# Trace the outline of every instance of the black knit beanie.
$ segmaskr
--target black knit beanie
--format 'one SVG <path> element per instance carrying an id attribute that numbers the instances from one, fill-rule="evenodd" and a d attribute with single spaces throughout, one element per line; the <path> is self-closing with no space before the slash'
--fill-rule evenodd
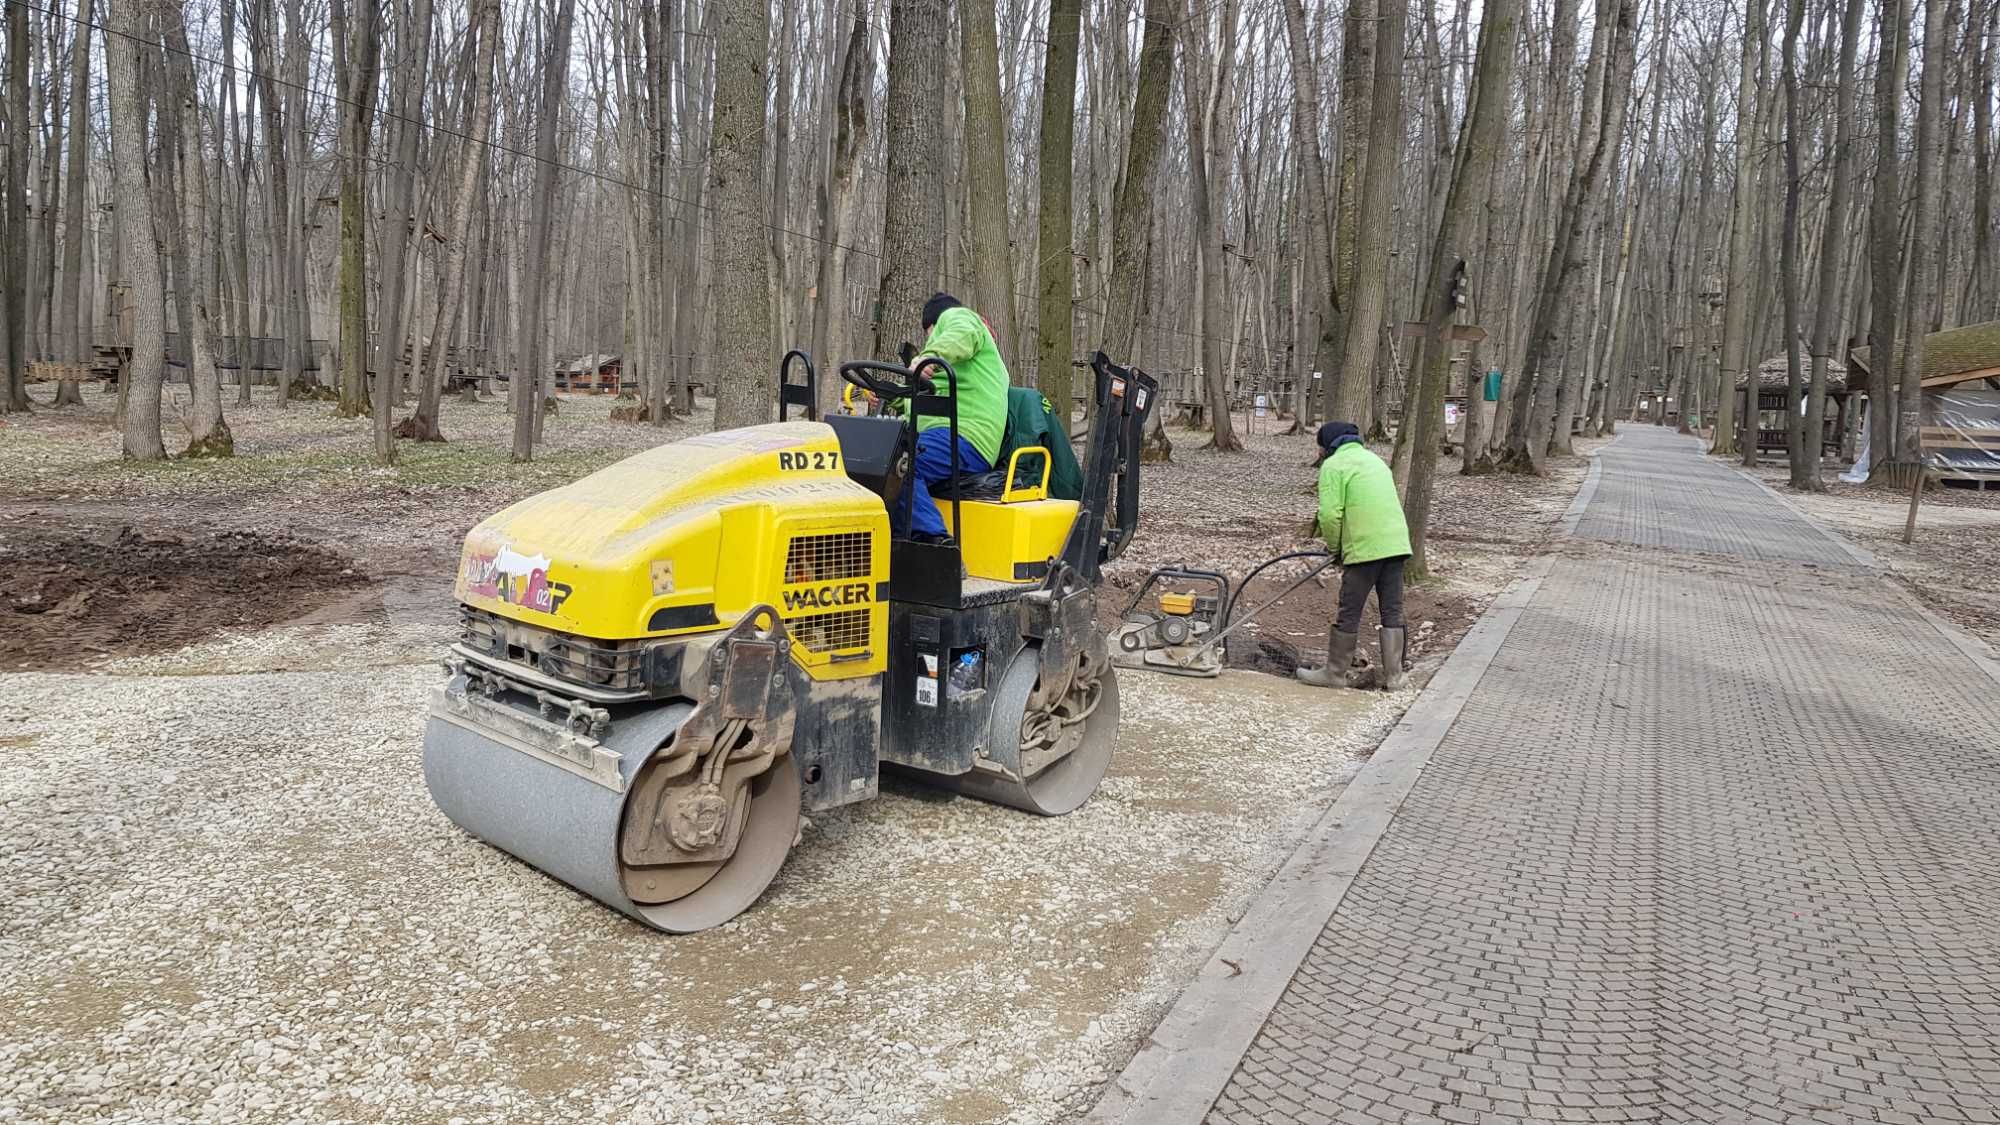
<path id="1" fill-rule="evenodd" d="M 924 304 L 921 316 L 923 330 L 927 332 L 933 327 L 944 311 L 954 308 L 963 307 L 961 302 L 953 295 L 941 291 L 933 294 Z"/>

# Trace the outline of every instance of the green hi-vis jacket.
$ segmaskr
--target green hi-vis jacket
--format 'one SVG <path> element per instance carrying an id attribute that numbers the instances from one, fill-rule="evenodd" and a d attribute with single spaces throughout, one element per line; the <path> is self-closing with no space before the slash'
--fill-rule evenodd
<path id="1" fill-rule="evenodd" d="M 1343 564 L 1355 564 L 1411 555 L 1411 547 L 1406 521 L 1390 467 L 1358 440 L 1344 444 L 1321 464 L 1319 483 L 1319 533 L 1330 549 L 1339 553 Z"/>
<path id="2" fill-rule="evenodd" d="M 917 356 L 936 356 L 951 364 L 956 377 L 960 434 L 997 468 L 1007 423 L 1009 374 L 985 320 L 970 308 L 956 307 L 943 311 Z M 941 416 L 926 416 L 919 419 L 919 431 L 948 426 L 950 420 Z M 952 394 L 942 372 L 930 373 L 940 396 Z"/>

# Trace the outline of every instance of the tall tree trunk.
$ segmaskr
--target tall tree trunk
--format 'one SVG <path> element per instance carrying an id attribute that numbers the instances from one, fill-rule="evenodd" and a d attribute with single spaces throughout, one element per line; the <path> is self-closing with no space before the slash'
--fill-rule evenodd
<path id="1" fill-rule="evenodd" d="M 2000 0 L 1991 0 L 1986 4 L 1988 24 L 1981 49 L 1978 73 L 1974 84 L 1972 149 L 1974 170 L 1972 247 L 1970 265 L 1966 273 L 1962 303 L 1968 321 L 1987 319 L 1996 309 L 1994 298 L 2000 297 L 2000 281 L 1994 274 L 1993 234 L 1996 223 L 2000 223 L 2000 208 L 1996 208 L 1993 186 L 1995 147 L 2000 141 L 1994 129 L 1994 104 L 2000 88 L 1996 88 L 1996 58 L 2000 58 Z"/>
<path id="2" fill-rule="evenodd" d="M 174 182 L 178 190 L 174 210 L 179 221 L 174 236 L 182 283 L 175 300 L 188 331 L 182 342 L 192 401 L 188 457 L 225 457 L 233 455 L 233 438 L 222 414 L 219 375 L 215 352 L 216 322 L 213 306 L 217 289 L 214 250 L 211 244 L 210 195 L 203 153 L 199 92 L 188 48 L 184 11 L 177 8 L 165 13 L 166 54 L 177 120 L 174 135 L 176 143 Z"/>
<path id="3" fill-rule="evenodd" d="M 1585 185 L 1580 216 L 1582 248 L 1586 261 L 1599 264 L 1612 182 L 1604 173 L 1621 165 L 1625 119 L 1629 111 L 1632 72 L 1636 59 L 1636 0 L 1623 0 L 1612 20 L 1609 6 L 1599 3 L 1598 21 L 1611 24 L 1600 40 L 1606 59 L 1598 97 L 1601 104 L 1586 106 L 1585 123 L 1595 114 L 1595 128 L 1587 124 L 1585 131 L 1595 137 L 1594 145 L 1578 151 L 1589 151 L 1591 163 L 1599 165 L 1594 178 Z M 1549 441 L 1549 453 L 1573 454 L 1572 434 L 1585 394 L 1594 325 L 1598 315 L 1601 285 L 1596 278 L 1587 279 L 1579 272 L 1572 276 L 1577 300 L 1561 302 L 1571 308 L 1570 328 L 1560 335 L 1558 368 L 1564 373 L 1557 388 L 1556 405 Z M 1679 372 L 1681 429 L 1686 432 L 1688 362 L 1684 359 Z"/>
<path id="4" fill-rule="evenodd" d="M 717 75 L 711 137 L 710 198 L 715 201 L 718 317 L 715 428 L 726 429 L 770 421 L 776 400 L 769 299 L 769 270 L 761 235 L 767 210 L 763 172 L 766 125 L 766 71 L 770 19 L 766 0 L 721 0 L 713 15 L 717 26 Z"/>
<path id="5" fill-rule="evenodd" d="M 1870 332 L 1869 422 L 1871 471 L 1915 451 L 1901 452 L 1896 404 L 1902 304 L 1903 254 L 1900 136 L 1903 98 L 1909 69 L 1909 29 L 1913 0 L 1886 0 L 1877 27 L 1878 55 L 1876 69 L 1875 104 L 1877 148 L 1870 203 L 1870 270 L 1873 293 Z"/>
<path id="6" fill-rule="evenodd" d="M 769 343 L 783 349 L 795 346 L 788 316 L 790 288 L 785 241 L 791 225 L 789 210 L 791 191 L 791 147 L 796 80 L 797 30 L 800 0 L 780 0 L 781 16 L 776 50 L 777 72 L 772 83 L 774 91 L 769 129 L 773 151 L 771 183 L 765 197 L 770 213 L 765 235 L 769 249 L 767 292 L 771 307 L 769 315 Z M 771 393 L 775 399 L 775 381 Z"/>
<path id="7" fill-rule="evenodd" d="M 161 433 L 161 388 L 165 354 L 164 305 L 161 258 L 152 220 L 147 179 L 146 122 L 149 100 L 140 76 L 140 48 L 155 42 L 142 0 L 120 0 L 110 6 L 106 42 L 115 208 L 122 226 L 119 250 L 131 309 L 131 356 L 124 379 L 123 456 L 136 460 L 160 460 L 166 456 Z"/>
<path id="8" fill-rule="evenodd" d="M 514 410 L 511 458 L 518 463 L 532 459 L 536 421 L 543 408 L 541 384 L 549 337 L 546 310 L 552 222 L 558 175 L 558 133 L 567 80 L 574 15 L 575 0 L 554 0 L 553 23 L 542 62 L 541 100 L 536 119 L 537 140 L 532 202 L 528 217 L 528 245 L 524 248 L 521 298 L 518 305 L 517 346 L 510 388 Z M 754 60 L 755 70 L 743 79 L 755 83 L 762 104 L 764 53 L 763 36 L 759 35 Z M 763 262 L 762 240 L 755 232 L 734 250 Z M 767 315 L 766 293 L 761 285 L 751 296 L 752 316 Z M 744 185 L 752 215 L 760 224 L 763 212 L 753 185 Z M 717 44 L 728 44 L 732 31 L 728 10 L 724 9 Z M 754 184 L 761 184 L 761 147 L 754 165 Z"/>
<path id="9" fill-rule="evenodd" d="M 380 36 L 380 0 L 332 0 L 332 31 L 343 103 L 341 107 L 340 256 L 339 305 L 340 370 L 338 415 L 345 417 L 361 415 L 369 409 L 367 286 L 368 161 L 378 67 Z M 376 456 L 384 465 L 393 461 L 394 447 L 376 435 Z"/>
<path id="10" fill-rule="evenodd" d="M 307 43 L 305 17 L 302 0 L 287 0 L 284 63 L 287 75 L 285 120 L 290 131 L 289 152 L 299 165 L 296 175 L 290 176 L 290 218 L 292 225 L 285 262 L 287 293 L 285 311 L 286 380 L 324 391 L 323 379 L 305 372 L 311 349 L 313 318 L 307 286 L 307 263 L 311 247 L 312 209 L 315 201 L 308 198 L 306 165 L 311 155 L 307 141 L 307 89 L 312 55 Z"/>
<path id="11" fill-rule="evenodd" d="M 254 103 L 255 85 L 238 86 L 235 49 L 237 8 L 235 0 L 222 0 L 223 42 L 228 45 L 223 61 L 223 111 L 227 125 L 227 162 L 223 158 L 222 138 L 218 138 L 218 174 L 216 182 L 219 190 L 228 161 L 234 164 L 237 189 L 235 206 L 229 210 L 234 230 L 229 262 L 235 296 L 235 352 L 237 359 L 238 403 L 247 406 L 252 402 L 252 302 L 249 257 L 248 214 L 250 207 L 250 159 L 244 141 L 244 119 L 255 112 L 247 101 L 239 114 L 237 98 L 239 89 Z"/>
<path id="12" fill-rule="evenodd" d="M 1361 186 L 1356 255 L 1352 283 L 1342 291 L 1351 302 L 1343 333 L 1343 352 L 1338 378 L 1329 394 L 1328 417 L 1352 420 L 1366 432 L 1376 412 L 1373 401 L 1375 365 L 1386 310 L 1390 244 L 1393 236 L 1391 210 L 1402 143 L 1404 33 L 1408 0 L 1375 0 L 1376 21 L 1367 160 Z"/>
<path id="13" fill-rule="evenodd" d="M 1373 133 L 1378 50 L 1382 35 L 1376 0 L 1347 0 L 1343 13 L 1340 83 L 1340 141 L 1334 246 L 1335 274 L 1328 279 L 1331 337 L 1320 344 L 1322 378 L 1312 422 L 1332 419 L 1340 411 L 1365 427 L 1365 401 L 1360 413 L 1342 402 L 1340 393 L 1350 355 L 1348 338 L 1356 319 L 1355 306 L 1362 250 L 1365 183 Z M 1361 354 L 1371 362 L 1376 350 L 1376 330 L 1370 330 Z M 1364 392 L 1373 383 L 1364 371 L 1355 376 Z M 1402 45 L 1399 34 L 1395 50 L 1400 59 Z"/>
<path id="14" fill-rule="evenodd" d="M 1000 88 L 994 0 L 959 0 L 960 41 L 964 83 L 965 124 L 973 249 L 971 268 L 975 302 L 990 322 L 997 340 L 1015 340 L 1014 287 L 1008 223 L 1007 131 Z"/>
<path id="15" fill-rule="evenodd" d="M 1211 437 L 1207 447 L 1228 453 L 1244 448 L 1234 431 L 1229 395 L 1231 381 L 1224 365 L 1221 333 L 1229 327 L 1224 294 L 1224 262 L 1220 221 L 1215 213 L 1214 199 L 1223 180 L 1220 154 L 1212 162 L 1208 154 L 1208 140 L 1216 132 L 1217 119 L 1211 107 L 1227 103 L 1230 67 L 1234 52 L 1233 23 L 1237 6 L 1233 1 L 1227 5 L 1221 48 L 1217 53 L 1211 90 L 1203 90 L 1199 66 L 1192 60 L 1183 77 L 1188 126 L 1188 154 L 1192 219 L 1199 245 L 1201 326 L 1200 343 Z M 1200 0 L 1190 0 L 1188 20 L 1202 19 Z"/>
<path id="16" fill-rule="evenodd" d="M 10 259 L 27 244 L 27 218 L 26 189 L 28 140 L 32 132 L 28 109 L 29 47 L 26 5 L 13 2 L 7 12 L 8 69 L 7 80 L 7 144 L 4 192 L 0 192 L 0 206 L 4 206 L 5 218 L 0 223 L 0 241 L 10 247 Z M 0 395 L 0 412 L 25 411 L 30 405 L 26 389 L 27 338 L 31 328 L 27 308 L 29 289 L 24 261 L 11 261 L 0 278 L 0 305 L 4 305 L 4 325 L 0 325 L 0 337 L 4 337 L 4 355 L 0 355 L 0 366 L 4 366 L 5 389 Z"/>
<path id="17" fill-rule="evenodd" d="M 1404 428 L 1410 432 L 1410 468 L 1403 500 L 1412 549 L 1411 566 L 1419 576 L 1427 570 L 1427 527 L 1442 427 L 1443 400 L 1450 374 L 1452 344 L 1439 332 L 1453 321 L 1460 295 L 1454 268 L 1478 238 L 1510 112 L 1510 89 L 1521 0 L 1486 0 L 1477 55 L 1475 85 L 1442 218 L 1431 257 L 1431 279 L 1424 289 L 1431 306 L 1425 320 L 1435 328 L 1424 342 L 1426 358 L 1404 414 Z M 1476 411 L 1478 403 L 1468 395 L 1466 408 Z"/>
<path id="18" fill-rule="evenodd" d="M 1597 370 L 1607 375 L 1602 402 L 1591 416 L 1595 424 L 1585 432 L 1610 435 L 1615 404 L 1624 400 L 1617 392 L 1623 374 L 1614 368 L 1623 340 L 1628 312 L 1627 304 L 1633 249 L 1644 208 L 1656 178 L 1659 133 L 1666 97 L 1662 81 L 1669 66 L 1668 48 L 1676 12 L 1674 0 L 1662 0 L 1658 51 L 1650 70 L 1645 98 L 1651 103 L 1644 153 L 1638 170 L 1627 189 L 1604 346 L 1598 357 Z M 1713 153 L 1713 94 L 1704 89 L 1704 142 L 1702 154 L 1703 181 L 1707 180 Z M 1688 413 L 1683 409 L 1683 428 Z"/>
<path id="19" fill-rule="evenodd" d="M 262 117 L 267 177 L 266 191 L 270 245 L 268 292 L 280 309 L 276 331 L 287 338 L 292 330 L 291 260 L 294 246 L 304 235 L 292 220 L 292 190 L 286 153 L 288 132 L 284 102 L 278 96 L 277 74 L 281 64 L 276 42 L 277 20 L 274 0 L 249 0 L 248 19 L 252 61 L 251 74 L 258 85 L 258 99 Z M 298 354 L 287 342 L 282 351 L 276 398 L 278 407 L 283 410 L 298 374 Z"/>
<path id="20" fill-rule="evenodd" d="M 467 243 L 471 219 L 487 164 L 486 146 L 490 136 L 495 97 L 494 61 L 501 32 L 499 0 L 480 0 L 472 32 L 476 50 L 470 97 L 471 115 L 447 223 L 448 228 L 433 311 L 430 349 L 419 352 L 423 366 L 416 409 L 399 429 L 403 435 L 421 441 L 444 441 L 439 425 L 444 363 L 461 318 Z M 466 353 L 470 354 L 472 342 L 468 337 Z"/>
<path id="21" fill-rule="evenodd" d="M 389 403 L 374 403 L 378 456 L 385 445 L 393 451 L 393 436 L 388 432 L 389 406 L 400 400 L 406 344 L 413 369 L 423 364 L 423 339 L 406 320 L 406 285 L 415 248 L 422 238 L 416 207 L 416 175 L 420 136 L 425 118 L 425 86 L 429 74 L 433 22 L 432 0 L 395 0 L 399 21 L 395 44 L 396 64 L 399 80 L 395 94 L 394 153 L 389 171 L 389 197 L 384 217 L 379 318 L 383 329 L 377 336 L 374 356 L 378 393 L 385 393 Z"/>
<path id="22" fill-rule="evenodd" d="M 1840 342 L 1841 310 L 1845 303 L 1841 288 L 1842 267 L 1846 254 L 1854 125 L 1855 81 L 1864 0 L 1844 0 L 1839 64 L 1835 72 L 1834 138 L 1829 171 L 1830 188 L 1822 235 L 1812 338 L 1812 365 L 1804 423 L 1806 456 L 1794 466 L 1792 486 L 1805 491 L 1823 491 L 1826 487 L 1821 474 L 1822 451 L 1829 363 Z"/>
<path id="23" fill-rule="evenodd" d="M 1798 410 L 1803 384 L 1799 333 L 1800 315 L 1799 213 L 1802 188 L 1799 151 L 1803 122 L 1796 59 L 1806 0 L 1789 0 L 1787 23 L 1781 47 L 1786 117 L 1783 152 L 1785 176 L 1785 191 L 1780 254 L 1780 280 L 1783 302 L 1783 340 L 1787 362 L 1787 389 L 1785 415 L 1788 459 L 1793 486 L 1797 487 L 1802 474 L 1806 436 Z"/>
<path id="24" fill-rule="evenodd" d="M 1051 0 L 1044 64 L 1040 128 L 1040 197 L 1037 249 L 1037 385 L 1066 419 L 1073 404 L 1069 366 L 1075 356 L 1073 300 L 1075 267 L 1072 244 L 1072 190 L 1075 99 L 1081 0 Z M 895 151 L 893 115 L 890 144 Z M 892 58 L 892 76 L 897 64 Z"/>
<path id="25" fill-rule="evenodd" d="M 1510 466 L 1517 471 L 1545 474 L 1545 459 L 1554 427 L 1569 425 L 1565 412 L 1570 363 L 1576 344 L 1576 318 L 1584 303 L 1582 268 L 1604 218 L 1603 175 L 1622 134 L 1634 57 L 1633 0 L 1613 0 L 1599 5 L 1600 29 L 1593 51 L 1577 145 L 1578 163 L 1572 174 L 1546 268 L 1523 367 L 1533 386 L 1527 414 L 1510 439 Z"/>
<path id="26" fill-rule="evenodd" d="M 1712 449 L 1717 454 L 1740 452 L 1746 465 L 1755 465 L 1758 422 L 1758 362 L 1750 356 L 1751 312 L 1755 291 L 1766 287 L 1752 283 L 1751 272 L 1760 202 L 1756 194 L 1759 75 L 1768 45 L 1765 32 L 1766 0 L 1747 0 L 1746 26 L 1742 41 L 1734 138 L 1734 178 L 1724 285 L 1725 306 L 1722 351 L 1722 400 Z M 1740 432 L 1735 417 L 1739 381 L 1744 383 Z"/>
<path id="27" fill-rule="evenodd" d="M 1133 363 L 1145 267 L 1151 234 L 1154 206 L 1154 185 L 1163 145 L 1166 110 L 1172 91 L 1175 17 L 1173 0 L 1145 0 L 1143 32 L 1126 170 L 1113 217 L 1113 253 L 1104 347 L 1121 363 Z"/>
<path id="28" fill-rule="evenodd" d="M 1916 200 L 1912 222 L 1911 251 L 1903 323 L 1905 327 L 1899 371 L 1897 431 L 1900 456 L 1908 461 L 1921 459 L 1920 425 L 1921 387 L 1927 334 L 1933 329 L 1938 297 L 1932 278 L 1933 264 L 1944 230 L 1939 204 L 1946 161 L 1943 138 L 1945 75 L 1949 62 L 1947 32 L 1957 8 L 1957 0 L 1925 0 L 1925 55 L 1916 125 L 1915 182 Z"/>
<path id="29" fill-rule="evenodd" d="M 1328 222 L 1334 210 L 1326 175 L 1326 163 L 1322 149 L 1322 120 L 1319 107 L 1320 85 L 1301 0 L 1283 0 L 1283 11 L 1294 84 L 1293 94 L 1295 130 L 1300 139 L 1299 156 L 1302 172 L 1305 249 L 1313 268 L 1324 281 L 1325 306 L 1321 311 L 1309 370 L 1319 372 L 1323 383 L 1339 357 L 1338 323 L 1341 311 L 1340 262 L 1336 260 Z M 1313 408 L 1306 401 L 1310 377 L 1299 383 L 1299 401 L 1294 414 L 1301 426 L 1311 423 Z M 1291 294 L 1295 310 L 1301 304 L 1299 293 Z"/>
<path id="30" fill-rule="evenodd" d="M 77 31 L 72 42 L 67 161 L 67 190 L 62 271 L 63 287 L 56 304 L 55 353 L 66 366 L 66 372 L 78 372 L 90 360 L 89 322 L 78 314 L 88 293 L 83 277 L 83 254 L 87 192 L 90 114 L 89 83 L 93 0 L 79 0 Z M 65 377 L 58 386 L 54 405 L 82 405 L 79 380 Z"/>
<path id="31" fill-rule="evenodd" d="M 856 183 L 860 155 L 867 150 L 870 122 L 868 115 L 875 63 L 865 10 L 857 8 L 839 63 L 837 84 L 832 95 L 834 127 L 831 131 L 827 181 L 821 192 L 821 246 L 814 313 L 814 346 L 827 364 L 838 363 L 848 354 L 847 256 L 857 222 L 860 198 Z M 835 379 L 822 380 L 825 407 L 831 405 Z"/>

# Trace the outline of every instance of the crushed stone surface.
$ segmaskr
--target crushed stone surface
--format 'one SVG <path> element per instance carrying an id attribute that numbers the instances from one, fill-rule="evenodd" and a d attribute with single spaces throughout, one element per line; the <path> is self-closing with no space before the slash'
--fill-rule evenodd
<path id="1" fill-rule="evenodd" d="M 13 674 L 0 681 L 0 878 L 10 889 L 0 951 L 0 1121 L 265 1120 L 1048 1122 L 1066 1119 L 1130 1053 L 1240 909 L 1407 704 L 1408 696 L 1316 691 L 1253 673 L 1200 682 L 1125 674 L 1120 747 L 1103 791 L 1075 815 L 1046 820 L 890 779 L 880 800 L 812 817 L 788 863 L 760 904 L 721 930 L 676 939 L 650 932 L 461 832 L 432 807 L 418 768 L 424 699 L 440 673 L 420 655 L 432 637 L 369 624 L 278 629 L 114 664 L 102 675 Z M 327 654 L 314 670 L 269 672 L 313 650 Z"/>

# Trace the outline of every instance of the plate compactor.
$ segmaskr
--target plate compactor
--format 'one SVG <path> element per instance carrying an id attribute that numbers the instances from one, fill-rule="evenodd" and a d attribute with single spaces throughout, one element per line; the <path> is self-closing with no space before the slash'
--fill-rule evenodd
<path id="1" fill-rule="evenodd" d="M 440 810 L 465 830 L 655 929 L 693 933 L 729 921 L 761 896 L 798 838 L 800 814 L 874 797 L 883 761 L 921 771 L 966 794 L 1045 815 L 1067 814 L 1094 794 L 1113 754 L 1119 715 L 1117 684 L 1095 616 L 1101 565 L 1123 552 L 1137 526 L 1139 445 L 1157 385 L 1149 375 L 1093 357 L 1094 396 L 1079 499 L 1049 497 L 1050 449 L 1030 444 L 1003 452 L 1001 472 L 956 477 L 933 496 L 953 536 L 941 542 L 892 536 L 889 525 L 911 465 L 917 418 L 939 418 L 957 435 L 954 371 L 935 357 L 910 367 L 865 361 L 841 366 L 844 380 L 907 409 L 908 417 L 818 416 L 812 361 L 795 351 L 780 365 L 779 422 L 702 435 L 656 448 L 503 510 L 467 535 L 455 588 L 463 626 L 432 704 L 423 754 L 425 781 Z"/>

